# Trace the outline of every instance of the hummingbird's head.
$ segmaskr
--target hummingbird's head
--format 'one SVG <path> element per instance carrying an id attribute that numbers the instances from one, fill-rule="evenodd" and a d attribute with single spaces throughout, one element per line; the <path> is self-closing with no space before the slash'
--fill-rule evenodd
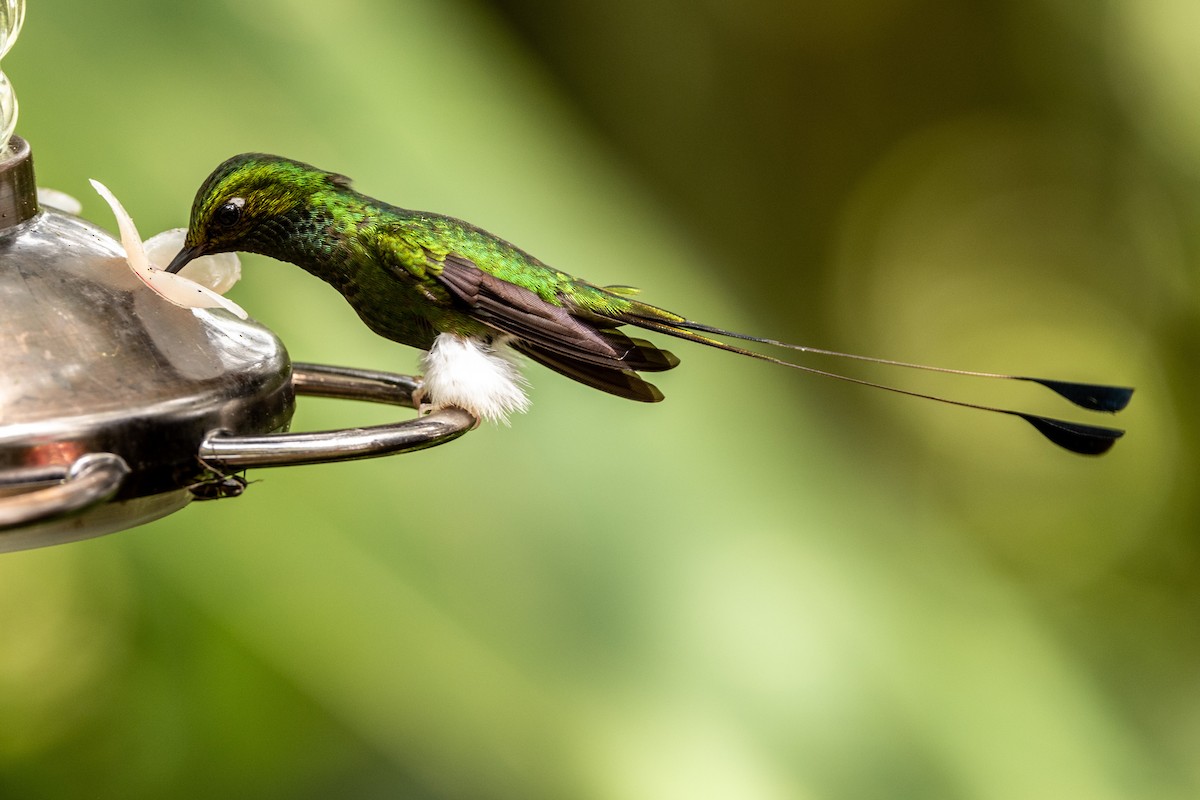
<path id="1" fill-rule="evenodd" d="M 246 153 L 227 159 L 211 173 L 198 190 L 191 211 L 188 230 L 183 248 L 167 268 L 168 272 L 177 272 L 190 261 L 202 255 L 233 251 L 256 252 L 269 255 L 279 246 L 280 222 L 306 207 L 311 196 L 321 190 L 348 185 L 347 179 L 300 162 L 268 154 Z"/>

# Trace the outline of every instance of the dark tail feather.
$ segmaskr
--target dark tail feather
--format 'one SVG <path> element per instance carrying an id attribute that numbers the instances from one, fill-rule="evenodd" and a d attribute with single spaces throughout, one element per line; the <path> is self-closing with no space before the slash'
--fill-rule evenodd
<path id="1" fill-rule="evenodd" d="M 1024 418 L 1049 440 L 1073 452 L 1088 455 L 1099 455 L 1107 452 L 1125 432 L 1121 430 L 1075 423 L 1018 412 L 1006 412 Z"/>
<path id="2" fill-rule="evenodd" d="M 576 360 L 544 349 L 517 339 L 511 346 L 531 359 L 569 378 L 602 391 L 624 398 L 641 402 L 658 402 L 664 399 L 662 392 L 655 386 L 645 381 L 630 369 L 619 369 Z M 679 360 L 666 351 L 660 351 L 654 351 L 663 353 L 677 364 Z M 665 361 L 651 360 L 652 364 L 665 363 Z M 648 370 L 656 367 L 638 367 Z M 669 369 L 664 366 L 657 369 Z"/>
<path id="3" fill-rule="evenodd" d="M 1013 376 L 1013 379 L 1037 383 L 1053 391 L 1078 406 L 1091 410 L 1105 411 L 1115 413 L 1124 409 L 1130 403 L 1134 388 L 1059 381 L 1031 377 Z"/>
<path id="4" fill-rule="evenodd" d="M 686 320 L 667 323 L 683 329 L 771 345 L 803 352 L 921 370 L 975 377 L 1024 381 L 1036 383 L 1053 391 L 1076 405 L 1089 410 L 1105 411 L 1114 413 L 1124 409 L 1131 400 L 1134 388 L 1069 382 L 1024 376 L 953 369 L 846 353 L 793 344 L 772 339 L 752 336 Z M 713 345 L 714 340 L 706 340 L 707 344 Z M 639 320 L 630 323 L 641 326 Z"/>
<path id="5" fill-rule="evenodd" d="M 684 320 L 654 317 L 633 313 L 622 318 L 623 322 L 645 329 L 813 374 L 905 395 L 962 407 L 1019 417 L 1029 423 L 1050 441 L 1073 452 L 1086 455 L 1098 455 L 1104 453 L 1124 434 L 1123 430 L 1086 425 L 995 407 L 980 405 L 893 387 L 794 363 L 723 342 L 703 335 L 707 333 L 824 355 L 836 356 L 883 364 L 978 377 L 1001 378 L 1035 382 L 1047 387 L 1074 403 L 1090 410 L 1118 411 L 1127 405 L 1133 390 L 1126 388 L 1064 382 L 989 373 L 968 372 L 821 350 L 733 332 Z"/>
<path id="6" fill-rule="evenodd" d="M 619 359 L 624 368 L 641 372 L 657 372 L 669 370 L 677 366 L 681 361 L 670 351 L 661 349 L 647 340 L 630 337 L 619 331 L 613 330 L 598 330 L 597 334 L 606 340 L 620 354 Z"/>

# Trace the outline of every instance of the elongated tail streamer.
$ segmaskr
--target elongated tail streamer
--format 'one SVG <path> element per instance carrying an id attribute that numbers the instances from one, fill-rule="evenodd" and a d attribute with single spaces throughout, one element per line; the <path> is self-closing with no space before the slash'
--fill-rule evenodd
<path id="1" fill-rule="evenodd" d="M 1124 430 L 1083 424 L 1001 408 L 976 404 L 908 390 L 851 377 L 787 361 L 713 339 L 704 334 L 723 336 L 810 353 L 901 367 L 974 377 L 1032 382 L 1044 386 L 1081 408 L 1114 413 L 1127 407 L 1133 392 L 1132 388 L 1062 381 L 994 373 L 959 370 L 837 352 L 742 334 L 690 321 L 661 320 L 632 314 L 623 321 L 646 329 L 813 374 L 905 395 L 961 407 L 1018 417 L 1026 421 L 1050 441 L 1072 452 L 1085 455 L 1099 455 L 1108 451 L 1124 434 Z"/>

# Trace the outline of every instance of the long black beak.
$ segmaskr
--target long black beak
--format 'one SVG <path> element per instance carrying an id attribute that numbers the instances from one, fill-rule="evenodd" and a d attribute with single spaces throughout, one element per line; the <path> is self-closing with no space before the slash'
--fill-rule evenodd
<path id="1" fill-rule="evenodd" d="M 177 273 L 188 263 L 194 259 L 204 254 L 203 247 L 200 245 L 190 247 L 185 247 L 177 254 L 166 268 L 165 272 Z"/>

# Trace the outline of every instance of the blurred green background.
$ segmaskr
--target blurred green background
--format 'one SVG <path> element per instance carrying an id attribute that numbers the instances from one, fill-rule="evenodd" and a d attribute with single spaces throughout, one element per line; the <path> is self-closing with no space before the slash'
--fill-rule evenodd
<path id="1" fill-rule="evenodd" d="M 1197 268 L 1200 237 L 1200 6 L 1180 0 L 852 0 L 838 4 L 758 0 L 636 0 L 551 4 L 531 0 L 141 1 L 32 0 L 23 34 L 4 64 L 22 103 L 18 131 L 33 143 L 40 183 L 80 196 L 88 219 L 116 227 L 86 178 L 110 185 L 146 234 L 184 224 L 196 186 L 219 160 L 246 149 L 277 152 L 353 176 L 361 190 L 402 205 L 460 215 L 594 282 L 640 284 L 647 299 L 711 323 L 820 346 L 951 366 L 1137 385 L 1125 440 L 1101 460 L 1057 450 L 1020 422 L 862 390 L 681 343 L 683 367 L 658 381 L 669 399 L 656 407 L 622 402 L 531 366 L 533 412 L 436 450 L 386 460 L 250 473 L 255 482 L 240 500 L 201 504 L 143 528 L 85 542 L 0 557 L 0 796 L 7 798 L 584 798 L 588 800 L 847 798 L 1184 798 L 1200 796 L 1200 540 L 1197 536 Z M 372 336 L 331 289 L 294 268 L 251 256 L 233 297 L 283 337 L 295 359 L 413 372 L 415 353 Z M 1069 417 L 1069 406 L 1035 387 L 990 385 L 848 365 L 859 376 Z M 305 399 L 295 425 L 310 429 L 394 420 L 396 410 Z"/>

